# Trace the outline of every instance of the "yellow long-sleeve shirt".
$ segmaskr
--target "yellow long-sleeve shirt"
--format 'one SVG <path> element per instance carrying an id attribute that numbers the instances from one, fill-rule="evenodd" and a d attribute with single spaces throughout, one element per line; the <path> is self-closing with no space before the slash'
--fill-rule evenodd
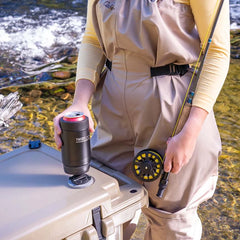
<path id="1" fill-rule="evenodd" d="M 229 1 L 225 0 L 214 34 L 205 62 L 200 78 L 198 82 L 193 102 L 193 106 L 197 106 L 202 108 L 209 112 L 212 108 L 220 92 L 226 77 L 228 71 L 230 54 L 230 32 L 229 9 Z M 87 22 L 86 29 L 80 49 L 77 71 L 76 81 L 83 79 L 87 79 L 91 81 L 96 85 L 97 85 L 101 71 L 106 59 L 100 47 L 97 36 L 92 23 L 92 8 L 93 0 L 89 0 L 88 3 Z M 203 43 L 209 31 L 209 26 L 212 22 L 214 13 L 219 0 L 200 0 L 202 1 L 194 0 L 173 0 L 176 2 L 190 5 L 192 10 L 201 41 Z"/>

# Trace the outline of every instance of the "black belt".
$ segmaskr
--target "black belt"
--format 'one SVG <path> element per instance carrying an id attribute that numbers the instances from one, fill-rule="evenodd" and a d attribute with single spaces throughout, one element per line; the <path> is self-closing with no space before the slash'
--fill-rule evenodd
<path id="1" fill-rule="evenodd" d="M 178 75 L 183 76 L 188 70 L 189 66 L 188 64 L 184 65 L 182 65 L 168 64 L 168 65 L 157 67 L 151 67 L 150 69 L 151 73 L 151 77 L 163 75 Z"/>
<path id="2" fill-rule="evenodd" d="M 188 64 L 184 65 L 182 65 L 168 64 L 168 65 L 157 67 L 150 67 L 151 77 L 165 75 L 178 75 L 183 76 L 188 70 L 189 66 Z M 106 64 L 107 68 L 111 71 L 112 67 L 112 62 L 107 59 Z"/>

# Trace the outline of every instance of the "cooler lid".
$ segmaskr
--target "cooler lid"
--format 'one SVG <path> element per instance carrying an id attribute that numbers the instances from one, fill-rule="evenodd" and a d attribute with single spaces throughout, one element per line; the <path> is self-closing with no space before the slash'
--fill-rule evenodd
<path id="1" fill-rule="evenodd" d="M 48 232 L 49 239 L 61 239 L 92 224 L 91 210 L 97 206 L 101 206 L 103 218 L 122 208 L 126 207 L 126 204 L 130 204 L 143 196 L 142 192 L 137 199 L 128 201 L 131 197 L 127 196 L 128 203 L 121 200 L 123 193 L 121 193 L 118 182 L 116 179 L 91 167 L 88 174 L 94 177 L 95 181 L 94 184 L 84 189 L 71 189 L 67 184 L 69 176 L 64 173 L 61 161 L 61 153 L 58 151 L 44 144 L 40 148 L 32 150 L 26 146 L 0 156 L 0 239 L 41 239 L 41 237 L 36 237 L 42 232 Z"/>

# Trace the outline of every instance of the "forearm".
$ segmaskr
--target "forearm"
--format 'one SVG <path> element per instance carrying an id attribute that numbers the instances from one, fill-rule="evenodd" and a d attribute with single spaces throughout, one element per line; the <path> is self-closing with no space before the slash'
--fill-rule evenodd
<path id="1" fill-rule="evenodd" d="M 85 105 L 89 103 L 90 99 L 93 94 L 95 90 L 95 88 L 94 84 L 90 81 L 86 79 L 79 79 L 76 83 L 76 85 L 73 102 L 74 105 Z"/>
<path id="2" fill-rule="evenodd" d="M 196 140 L 201 130 L 203 124 L 208 114 L 208 112 L 207 111 L 203 109 L 198 107 L 192 106 L 189 116 L 182 130 L 182 134 L 186 136 L 189 140 Z"/>

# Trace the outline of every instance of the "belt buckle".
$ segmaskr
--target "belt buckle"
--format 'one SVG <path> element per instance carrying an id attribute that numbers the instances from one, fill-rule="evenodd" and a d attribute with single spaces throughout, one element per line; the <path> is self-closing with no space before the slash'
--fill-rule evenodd
<path id="1" fill-rule="evenodd" d="M 172 64 L 169 64 L 170 75 L 177 75 L 178 73 L 176 71 L 176 65 L 171 63 Z"/>

